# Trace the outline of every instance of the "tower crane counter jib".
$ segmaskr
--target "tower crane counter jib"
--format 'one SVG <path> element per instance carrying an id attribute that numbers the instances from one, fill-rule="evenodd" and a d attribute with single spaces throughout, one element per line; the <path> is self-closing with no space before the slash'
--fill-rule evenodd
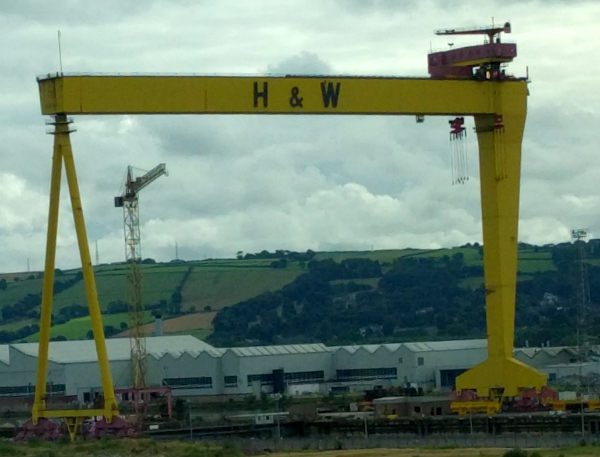
<path id="1" fill-rule="evenodd" d="M 482 81 L 489 80 L 503 81 L 509 78 L 502 69 L 501 65 L 512 61 L 517 55 L 516 43 L 502 43 L 501 38 L 501 33 L 511 33 L 510 23 L 506 22 L 503 27 L 488 27 L 436 30 L 436 35 L 448 36 L 453 35 L 487 35 L 487 42 L 479 45 L 456 48 L 444 51 L 430 53 L 428 57 L 428 69 L 431 76 L 435 78 L 474 78 Z"/>
<path id="2" fill-rule="evenodd" d="M 546 383 L 545 375 L 513 358 L 521 149 L 527 109 L 527 79 L 508 76 L 502 66 L 517 56 L 516 44 L 501 42 L 500 33 L 510 33 L 510 23 L 499 27 L 440 30 L 437 35 L 483 35 L 487 38 L 483 44 L 430 53 L 428 57 L 429 78 L 330 76 L 139 76 L 49 75 L 38 80 L 42 114 L 54 116 L 56 124 L 55 148 L 40 329 L 40 348 L 33 418 L 50 417 L 44 402 L 52 292 L 60 181 L 60 166 L 64 156 L 72 199 L 86 288 L 107 403 L 100 412 L 110 421 L 117 411 L 114 399 L 95 287 L 87 247 L 87 241 L 70 147 L 66 115 L 239 114 L 416 115 L 418 123 L 426 116 L 474 117 L 479 156 L 488 346 L 488 358 L 456 379 L 457 391 L 476 391 L 479 396 L 501 401 L 503 397 L 515 397 L 527 389 L 541 390 Z M 119 206 L 135 203 L 140 190 L 166 171 L 160 165 L 146 175 L 135 180 L 128 169 L 128 188 L 115 202 Z M 140 258 L 139 233 L 134 231 L 127 248 L 128 256 L 135 265 Z M 70 411 L 52 411 L 52 417 L 69 417 Z M 459 171 L 464 171 L 462 156 L 458 154 Z"/>

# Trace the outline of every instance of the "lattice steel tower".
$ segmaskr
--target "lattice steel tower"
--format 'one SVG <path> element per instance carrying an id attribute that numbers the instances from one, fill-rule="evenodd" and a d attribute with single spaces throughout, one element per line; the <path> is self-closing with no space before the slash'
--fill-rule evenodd
<path id="1" fill-rule="evenodd" d="M 141 190 L 162 175 L 167 175 L 166 164 L 160 164 L 139 178 L 133 179 L 133 167 L 128 166 L 124 192 L 121 196 L 115 197 L 115 207 L 122 207 L 124 216 L 125 257 L 129 268 L 127 277 L 128 285 L 129 315 L 129 332 L 131 347 L 131 357 L 134 388 L 139 389 L 146 387 L 145 375 L 146 371 L 146 358 L 145 335 L 141 332 L 144 318 L 144 308 L 142 296 L 141 241 L 139 218 L 139 200 L 138 195 Z"/>

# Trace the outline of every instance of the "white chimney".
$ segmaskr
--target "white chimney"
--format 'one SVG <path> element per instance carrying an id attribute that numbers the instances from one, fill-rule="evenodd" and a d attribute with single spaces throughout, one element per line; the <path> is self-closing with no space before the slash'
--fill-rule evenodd
<path id="1" fill-rule="evenodd" d="M 155 324 L 154 336 L 162 336 L 163 334 L 163 325 L 162 316 L 160 315 L 156 315 Z"/>

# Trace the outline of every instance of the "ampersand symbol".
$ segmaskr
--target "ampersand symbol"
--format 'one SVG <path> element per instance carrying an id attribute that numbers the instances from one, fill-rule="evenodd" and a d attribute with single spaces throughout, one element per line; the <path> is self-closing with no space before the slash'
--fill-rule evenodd
<path id="1" fill-rule="evenodd" d="M 291 90 L 291 96 L 289 100 L 290 106 L 293 108 L 299 107 L 301 108 L 303 107 L 302 102 L 303 102 L 303 98 L 298 96 L 299 94 L 299 88 L 295 85 Z"/>

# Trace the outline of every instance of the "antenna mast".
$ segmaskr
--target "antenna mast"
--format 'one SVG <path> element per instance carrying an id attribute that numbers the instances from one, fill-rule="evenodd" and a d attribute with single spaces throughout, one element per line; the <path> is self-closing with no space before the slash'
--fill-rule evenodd
<path id="1" fill-rule="evenodd" d="M 59 62 L 60 74 L 63 75 L 62 57 L 61 44 L 61 33 L 59 29 L 57 34 L 58 36 L 58 44 L 59 58 Z"/>

